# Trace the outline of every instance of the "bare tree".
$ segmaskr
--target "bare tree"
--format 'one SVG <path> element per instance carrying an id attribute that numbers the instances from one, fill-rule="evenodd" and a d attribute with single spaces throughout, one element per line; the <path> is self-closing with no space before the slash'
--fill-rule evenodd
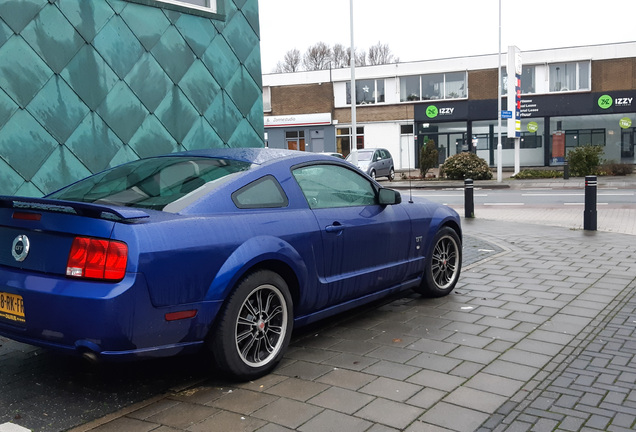
<path id="1" fill-rule="evenodd" d="M 333 49 L 324 42 L 319 42 L 308 48 L 303 57 L 297 49 L 290 50 L 286 53 L 283 61 L 277 63 L 274 73 L 281 73 L 296 72 L 302 70 L 308 71 L 323 70 L 331 68 L 344 68 L 350 66 L 351 52 L 351 48 L 346 48 L 341 44 L 334 45 Z M 399 62 L 399 58 L 394 57 L 388 45 L 379 43 L 369 48 L 369 52 L 354 50 L 356 66 L 376 65 L 394 63 Z"/>
<path id="2" fill-rule="evenodd" d="M 347 60 L 349 57 L 347 49 L 341 44 L 335 44 L 332 50 L 332 68 L 343 68 L 349 66 Z"/>
<path id="3" fill-rule="evenodd" d="M 332 58 L 332 50 L 325 42 L 319 42 L 318 43 L 308 48 L 308 49 L 303 58 L 303 67 L 308 71 L 328 69 L 330 67 Z"/>
<path id="4" fill-rule="evenodd" d="M 363 66 L 367 65 L 366 64 L 366 53 L 365 51 L 359 52 L 354 49 L 355 57 L 355 63 L 356 67 Z M 350 66 L 351 62 L 351 48 L 347 48 L 345 59 L 345 66 L 342 67 L 346 67 Z"/>
<path id="5" fill-rule="evenodd" d="M 278 62 L 274 72 L 277 73 L 284 73 L 295 72 L 299 71 L 300 66 L 301 62 L 301 55 L 299 49 L 294 49 L 287 51 L 282 62 Z"/>
<path id="6" fill-rule="evenodd" d="M 379 65 L 399 62 L 399 59 L 394 57 L 388 45 L 378 42 L 377 44 L 369 48 L 369 51 L 367 56 L 369 65 Z"/>

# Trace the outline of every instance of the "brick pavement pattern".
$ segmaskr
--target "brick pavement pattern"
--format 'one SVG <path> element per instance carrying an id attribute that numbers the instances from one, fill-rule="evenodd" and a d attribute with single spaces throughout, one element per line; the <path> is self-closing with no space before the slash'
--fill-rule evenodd
<path id="1" fill-rule="evenodd" d="M 262 431 L 408 431 L 562 431 L 629 430 L 635 427 L 636 403 L 635 335 L 636 245 L 630 235 L 480 219 L 465 220 L 466 256 L 478 261 L 465 267 L 455 293 L 442 299 L 427 299 L 409 293 L 297 335 L 280 367 L 274 373 L 251 383 L 237 384 L 213 379 L 170 392 L 74 429 L 73 431 Z"/>

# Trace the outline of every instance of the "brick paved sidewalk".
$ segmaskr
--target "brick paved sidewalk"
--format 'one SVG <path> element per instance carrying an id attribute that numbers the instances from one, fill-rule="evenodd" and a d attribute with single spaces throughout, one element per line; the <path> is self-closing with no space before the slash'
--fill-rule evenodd
<path id="1" fill-rule="evenodd" d="M 466 235 L 478 240 L 465 252 L 486 260 L 465 269 L 455 293 L 443 299 L 425 299 L 409 294 L 334 322 L 321 325 L 296 337 L 282 365 L 273 373 L 257 381 L 238 385 L 214 379 L 162 396 L 75 429 L 79 431 L 249 431 L 388 431 L 393 430 L 422 431 L 627 430 L 634 426 L 636 391 L 633 355 L 636 344 L 634 337 L 633 295 L 636 290 L 636 245 L 632 236 L 478 219 L 465 222 Z"/>
<path id="2" fill-rule="evenodd" d="M 594 431 L 633 431 L 636 427 L 636 335 L 635 329 L 636 317 L 636 283 L 632 282 L 600 315 L 550 363 L 554 370 L 544 381 L 538 383 L 534 392 L 520 394 L 502 406 L 479 431 L 525 431 L 529 430 Z"/>

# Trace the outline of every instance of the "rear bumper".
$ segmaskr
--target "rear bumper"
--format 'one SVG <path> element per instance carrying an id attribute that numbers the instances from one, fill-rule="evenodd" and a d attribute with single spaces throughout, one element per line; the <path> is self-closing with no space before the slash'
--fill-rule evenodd
<path id="1" fill-rule="evenodd" d="M 25 343 L 75 355 L 82 355 L 101 360 L 128 360 L 147 357 L 161 357 L 200 350 L 222 302 L 203 302 L 157 308 L 152 305 L 143 274 L 129 273 L 119 284 L 73 280 L 68 278 L 34 274 L 0 267 L 0 292 L 21 296 L 24 304 L 24 323 L 0 318 L 0 335 Z M 171 321 L 166 321 L 166 314 L 184 310 L 196 310 L 195 317 Z"/>

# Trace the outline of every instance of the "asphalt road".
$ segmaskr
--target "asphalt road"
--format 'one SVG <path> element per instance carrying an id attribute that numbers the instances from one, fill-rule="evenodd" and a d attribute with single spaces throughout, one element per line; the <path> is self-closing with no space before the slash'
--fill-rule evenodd
<path id="1" fill-rule="evenodd" d="M 527 205 L 557 206 L 564 205 L 583 205 L 585 201 L 585 192 L 569 189 L 478 189 L 473 192 L 475 205 L 490 205 L 494 206 Z M 636 189 L 598 189 L 597 194 L 597 205 L 630 205 L 636 208 Z M 450 205 L 464 205 L 464 190 L 416 190 L 412 192 L 414 197 L 421 196 L 435 202 Z"/>
<path id="2" fill-rule="evenodd" d="M 209 378 L 213 372 L 203 357 L 188 356 L 139 362 L 92 365 L 82 359 L 59 354 L 18 343 L 0 336 L 0 424 L 9 423 L 21 425 L 33 431 L 60 431 L 81 424 L 168 390 L 188 386 L 200 379 Z"/>

